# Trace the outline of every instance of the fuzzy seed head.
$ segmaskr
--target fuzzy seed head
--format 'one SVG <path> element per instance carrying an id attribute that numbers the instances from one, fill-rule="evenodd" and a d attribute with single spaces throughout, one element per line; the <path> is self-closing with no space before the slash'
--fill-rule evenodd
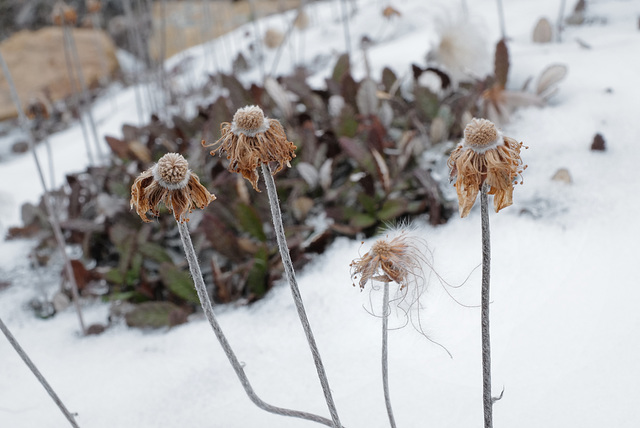
<path id="1" fill-rule="evenodd" d="M 188 163 L 182 155 L 175 153 L 167 153 L 157 162 L 157 170 L 158 180 L 161 184 L 165 183 L 171 185 L 179 184 L 183 182 L 189 172 Z"/>
<path id="2" fill-rule="evenodd" d="M 403 230 L 392 239 L 378 239 L 364 256 L 351 262 L 352 278 L 357 279 L 362 290 L 368 281 L 375 280 L 386 282 L 396 282 L 402 289 L 422 275 L 421 266 L 425 260 L 421 252 L 417 241 L 410 232 Z"/>
<path id="3" fill-rule="evenodd" d="M 464 144 L 474 149 L 483 149 L 488 148 L 496 144 L 500 135 L 495 125 L 491 121 L 484 119 L 479 119 L 475 118 L 464 128 Z"/>
<path id="4" fill-rule="evenodd" d="M 249 106 L 238 109 L 233 118 L 233 123 L 239 132 L 246 131 L 245 133 L 248 134 L 254 133 L 263 127 L 265 119 L 264 114 L 261 108 L 257 106 Z"/>

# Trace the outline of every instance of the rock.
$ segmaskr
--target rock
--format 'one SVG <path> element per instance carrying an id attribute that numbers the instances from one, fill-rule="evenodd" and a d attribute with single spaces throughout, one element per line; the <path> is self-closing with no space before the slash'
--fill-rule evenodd
<path id="1" fill-rule="evenodd" d="M 64 99 L 72 94 L 72 87 L 67 72 L 63 40 L 63 29 L 59 27 L 46 27 L 36 31 L 22 30 L 0 43 L 0 50 L 12 74 L 22 105 L 26 107 L 31 99 L 41 97 L 53 101 Z M 83 74 L 89 88 L 97 87 L 102 77 L 111 77 L 119 67 L 115 53 L 115 46 L 106 34 L 100 30 L 84 29 L 72 29 L 82 66 Z M 17 111 L 11 99 L 7 82 L 3 74 L 0 74 L 0 120 L 17 117 Z"/>

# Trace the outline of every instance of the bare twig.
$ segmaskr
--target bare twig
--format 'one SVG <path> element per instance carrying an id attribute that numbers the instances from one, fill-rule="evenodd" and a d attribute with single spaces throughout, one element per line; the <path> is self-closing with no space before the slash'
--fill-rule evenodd
<path id="1" fill-rule="evenodd" d="M 65 249 L 65 241 L 60 227 L 60 223 L 56 213 L 51 203 L 49 190 L 44 178 L 41 166 L 36 152 L 34 135 L 28 124 L 28 120 L 23 110 L 9 69 L 1 53 L 0 54 L 0 66 L 2 69 L 10 90 L 10 94 L 17 110 L 20 124 L 27 137 L 29 148 L 33 156 L 38 174 L 44 193 L 43 199 L 56 242 L 62 256 L 65 270 L 68 280 L 71 286 L 72 300 L 78 316 L 79 322 L 83 335 L 86 334 L 86 330 L 81 311 L 79 301 L 79 293 L 72 266 Z"/>
<path id="2" fill-rule="evenodd" d="M 1 319 L 0 320 L 0 329 L 21 358 L 38 380 L 74 428 L 79 428 L 79 427 L 75 420 L 74 415 L 70 413 L 61 400 L 42 374 L 38 369 Z"/>
<path id="3" fill-rule="evenodd" d="M 240 362 L 232 349 L 217 320 L 214 313 L 212 304 L 206 289 L 195 250 L 192 243 L 188 229 L 187 224 L 182 222 L 178 222 L 178 228 L 192 277 L 204 312 L 214 332 L 243 387 L 246 393 L 253 403 L 260 408 L 268 412 L 280 415 L 299 418 L 319 423 L 328 426 L 335 426 L 329 419 L 310 413 L 282 408 L 271 405 L 260 399 L 254 391 L 248 379 Z"/>
<path id="4" fill-rule="evenodd" d="M 288 280 L 299 317 L 308 341 L 315 364 L 318 375 L 333 422 L 333 427 L 340 427 L 341 425 L 337 411 L 331 392 L 326 374 L 306 313 L 298 285 L 286 240 L 282 218 L 275 182 L 272 176 L 272 172 L 271 168 L 263 163 L 261 166 L 262 173 L 266 184 L 270 205 L 273 223 L 278 245 L 284 266 L 286 279 Z"/>

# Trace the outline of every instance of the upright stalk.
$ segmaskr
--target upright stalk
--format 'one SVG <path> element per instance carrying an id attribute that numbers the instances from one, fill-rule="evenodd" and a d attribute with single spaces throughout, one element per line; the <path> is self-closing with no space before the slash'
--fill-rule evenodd
<path id="1" fill-rule="evenodd" d="M 332 421 L 326 418 L 310 413 L 282 408 L 271 405 L 260 399 L 254 391 L 248 379 L 240 362 L 232 349 L 217 320 L 214 313 L 212 304 L 206 289 L 195 250 L 192 243 L 188 229 L 187 224 L 178 222 L 178 228 L 192 277 L 204 312 L 214 332 L 226 355 L 250 400 L 258 407 L 268 412 L 280 415 L 299 418 L 319 423 L 328 426 L 333 426 Z"/>
<path id="2" fill-rule="evenodd" d="M 96 149 L 96 152 L 99 159 L 104 159 L 104 154 L 102 151 L 97 131 L 97 127 L 94 119 L 88 87 L 85 79 L 74 36 L 71 28 L 65 24 L 63 33 L 66 38 L 66 42 L 70 49 L 72 59 L 75 64 L 77 77 L 80 84 L 80 89 L 85 111 L 87 116 L 92 133 Z"/>
<path id="3" fill-rule="evenodd" d="M 1 53 L 0 54 L 0 67 L 2 69 L 10 90 L 10 94 L 17 110 L 20 124 L 23 130 L 27 135 L 29 148 L 33 156 L 38 174 L 44 193 L 43 199 L 45 206 L 58 248 L 60 250 L 68 280 L 71 286 L 72 300 L 78 316 L 79 322 L 83 335 L 87 334 L 79 303 L 79 293 L 72 266 L 65 249 L 65 241 L 60 226 L 59 220 L 50 200 L 50 195 L 35 148 L 35 139 L 29 126 L 28 121 L 23 110 L 9 69 Z"/>
<path id="4" fill-rule="evenodd" d="M 78 428 L 78 424 L 76 422 L 74 417 L 64 405 L 64 404 L 38 369 L 1 319 L 0 320 L 0 329 L 21 358 L 38 380 L 73 427 Z"/>
<path id="5" fill-rule="evenodd" d="M 325 370 L 309 323 L 303 303 L 295 275 L 292 262 L 286 240 L 280 207 L 274 180 L 269 166 L 262 164 L 261 169 L 266 184 L 274 227 L 278 245 L 283 263 L 285 274 L 290 286 L 297 311 L 313 356 L 317 372 L 325 397 L 333 422 L 333 428 L 339 428 L 341 425 L 329 385 Z"/>
<path id="6" fill-rule="evenodd" d="M 388 380 L 388 326 L 389 304 L 389 282 L 385 281 L 383 284 L 384 291 L 383 295 L 382 326 L 382 377 L 385 402 L 391 428 L 397 428 L 393 414 L 390 398 Z"/>
<path id="7" fill-rule="evenodd" d="M 493 424 L 492 419 L 492 410 L 493 400 L 491 394 L 491 360 L 490 337 L 489 307 L 490 299 L 490 236 L 488 206 L 488 185 L 484 184 L 482 188 L 480 197 L 481 203 L 482 245 L 482 279 L 481 302 L 481 323 L 482 345 L 482 363 L 483 385 L 484 428 L 492 428 Z"/>
<path id="8" fill-rule="evenodd" d="M 350 32 L 349 27 L 349 16 L 348 7 L 346 1 L 348 0 L 340 0 L 342 11 L 341 9 L 342 14 L 342 18 L 344 31 L 345 43 L 346 51 L 350 60 L 352 59 L 351 50 Z"/>
<path id="9" fill-rule="evenodd" d="M 69 44 L 67 42 L 68 37 L 67 34 L 69 30 L 67 24 L 64 24 L 62 28 L 63 32 L 63 43 L 65 60 L 71 91 L 71 103 L 73 108 L 77 109 L 79 121 L 84 141 L 85 147 L 90 165 L 95 165 L 95 161 L 92 150 L 87 129 L 83 119 L 83 111 L 79 97 L 81 91 L 78 85 L 77 77 L 75 77 L 72 57 Z"/>
<path id="10" fill-rule="evenodd" d="M 497 0 L 498 15 L 499 19 L 501 34 L 501 40 L 506 40 L 506 30 L 504 12 L 502 0 Z"/>

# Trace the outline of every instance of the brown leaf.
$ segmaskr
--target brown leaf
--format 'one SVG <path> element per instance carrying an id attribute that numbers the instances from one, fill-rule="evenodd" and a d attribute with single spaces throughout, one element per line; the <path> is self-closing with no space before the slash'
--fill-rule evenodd
<path id="1" fill-rule="evenodd" d="M 498 42 L 496 46 L 494 66 L 494 72 L 496 80 L 496 84 L 503 90 L 506 86 L 508 77 L 509 67 L 509 54 L 508 49 L 504 38 Z"/>
<path id="2" fill-rule="evenodd" d="M 605 151 L 606 149 L 605 141 L 603 137 L 600 133 L 597 133 L 594 137 L 591 147 L 592 152 L 593 151 Z"/>

